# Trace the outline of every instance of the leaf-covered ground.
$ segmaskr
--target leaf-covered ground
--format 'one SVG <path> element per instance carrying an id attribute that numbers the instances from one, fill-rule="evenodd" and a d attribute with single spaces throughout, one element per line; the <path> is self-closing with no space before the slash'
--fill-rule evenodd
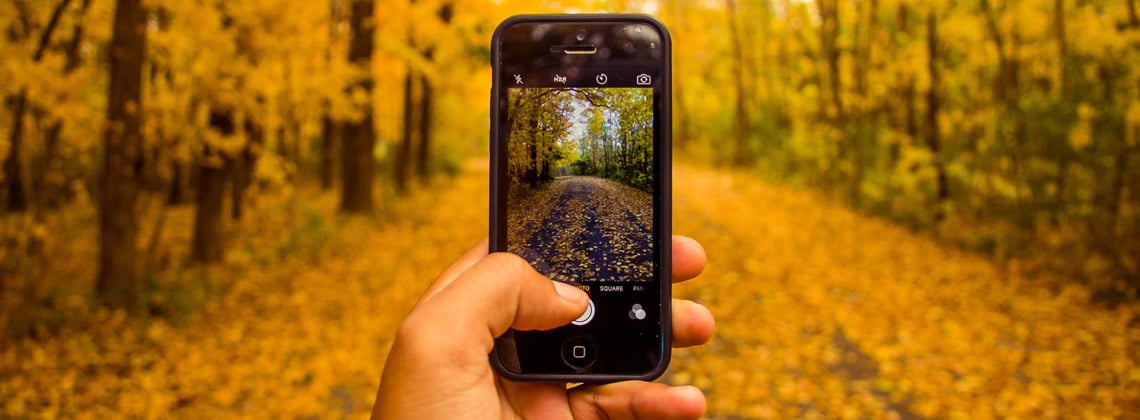
<path id="1" fill-rule="evenodd" d="M 760 183 L 745 174 L 681 167 L 675 173 L 675 232 L 699 238 L 709 252 L 708 270 L 697 280 L 677 287 L 677 294 L 706 303 L 718 318 L 717 337 L 707 346 L 677 351 L 667 382 L 696 384 L 709 394 L 710 418 L 846 417 L 850 418 L 1125 417 L 1140 412 L 1138 304 L 1123 304 L 1111 309 L 1089 302 L 1089 291 L 1075 285 L 1052 291 L 1018 272 L 1016 265 L 1000 266 L 875 219 L 855 214 L 808 193 Z M 168 268 L 154 279 L 154 306 L 168 311 L 142 320 L 104 311 L 84 312 L 82 295 L 64 293 L 51 301 L 72 318 L 30 338 L 5 340 L 0 351 L 0 417 L 338 417 L 367 415 L 394 328 L 437 273 L 486 233 L 487 179 L 485 164 L 434 190 L 386 202 L 373 218 L 334 216 L 335 196 L 303 190 L 291 198 L 262 198 L 255 216 L 235 230 L 226 265 L 207 270 Z M 60 267 L 89 267 L 94 234 L 86 219 L 53 249 Z M 189 209 L 176 209 L 171 215 L 162 243 L 183 243 L 189 238 Z M 173 245 L 160 251 L 179 261 L 185 250 Z"/>
<path id="2" fill-rule="evenodd" d="M 652 197 L 649 193 L 603 178 L 587 176 L 568 176 L 558 178 L 534 191 L 530 191 L 508 200 L 508 250 L 526 258 L 540 272 L 554 279 L 571 282 L 614 281 L 646 281 L 652 278 L 653 262 L 650 248 L 653 222 Z"/>
<path id="3" fill-rule="evenodd" d="M 946 246 L 883 221 L 862 216 L 804 192 L 759 183 L 749 176 L 680 167 L 675 174 L 674 231 L 699 237 L 709 252 L 708 268 L 698 281 L 678 287 L 678 294 L 707 304 L 719 321 L 715 339 L 705 347 L 678 352 L 671 381 L 698 385 L 709 393 L 711 417 L 978 418 L 1095 418 L 1135 416 L 1140 410 L 1140 319 L 1135 302 L 1109 309 L 1090 303 L 1090 291 L 1074 284 L 1053 293 L 1043 286 L 1051 281 L 1023 277 L 1014 264 L 1006 267 Z"/>

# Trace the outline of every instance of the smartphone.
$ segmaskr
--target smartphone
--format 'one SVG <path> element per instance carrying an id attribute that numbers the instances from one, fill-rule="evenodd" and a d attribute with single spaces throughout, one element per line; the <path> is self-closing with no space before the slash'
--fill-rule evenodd
<path id="1" fill-rule="evenodd" d="M 498 338 L 490 359 L 500 374 L 509 379 L 554 382 L 608 382 L 633 379 L 652 380 L 663 373 L 670 359 L 671 247 L 671 109 L 670 38 L 664 25 L 649 16 L 624 14 L 524 15 L 508 18 L 495 31 L 492 42 L 491 144 L 492 148 L 490 242 L 491 252 L 505 251 L 519 255 L 548 278 L 577 286 L 590 296 L 589 308 L 573 323 L 548 331 L 510 331 Z"/>

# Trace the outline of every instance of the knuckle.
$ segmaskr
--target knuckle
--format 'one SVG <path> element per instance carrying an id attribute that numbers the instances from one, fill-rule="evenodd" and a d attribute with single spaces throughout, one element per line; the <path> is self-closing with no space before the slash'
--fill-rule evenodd
<path id="1" fill-rule="evenodd" d="M 502 275 L 502 277 L 509 279 L 514 279 L 522 277 L 529 265 L 522 258 L 512 254 L 500 252 L 488 255 L 486 262 L 490 266 L 492 270 Z"/>

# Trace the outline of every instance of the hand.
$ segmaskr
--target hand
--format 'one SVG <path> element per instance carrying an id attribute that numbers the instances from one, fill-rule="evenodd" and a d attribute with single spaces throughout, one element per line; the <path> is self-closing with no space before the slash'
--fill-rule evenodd
<path id="1" fill-rule="evenodd" d="M 439 276 L 400 326 L 386 363 L 373 412 L 373 418 L 407 418 L 417 420 L 467 418 L 698 418 L 704 411 L 706 402 L 700 390 L 690 386 L 673 387 L 658 383 L 631 381 L 601 385 L 583 385 L 568 389 L 562 384 L 513 382 L 499 377 L 490 366 L 489 356 L 496 338 L 511 328 L 523 330 L 545 330 L 567 324 L 585 311 L 587 295 L 577 288 L 550 280 L 537 272 L 522 258 L 506 253 L 487 254 L 488 246 L 484 239 Z M 681 347 L 703 344 L 712 337 L 714 319 L 707 309 L 692 301 L 673 299 L 673 346 Z M 691 238 L 673 236 L 673 282 L 680 282 L 696 277 L 705 267 L 704 249 Z"/>

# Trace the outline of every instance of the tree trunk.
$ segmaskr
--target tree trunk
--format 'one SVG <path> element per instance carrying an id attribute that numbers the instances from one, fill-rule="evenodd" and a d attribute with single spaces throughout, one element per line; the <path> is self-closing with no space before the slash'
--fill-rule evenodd
<path id="1" fill-rule="evenodd" d="M 826 78 L 821 76 L 820 102 L 821 106 L 820 113 L 826 123 L 830 125 L 841 134 L 837 144 L 836 161 L 852 161 L 853 149 L 858 146 L 850 144 L 857 141 L 859 135 L 851 135 L 849 130 L 845 125 L 845 112 L 842 100 L 842 83 L 839 65 L 841 51 L 838 44 L 840 19 L 838 0 L 816 0 L 820 18 L 819 32 L 820 50 L 825 66 Z M 845 173 L 843 165 L 832 165 L 829 174 L 824 174 L 825 178 L 836 185 L 841 185 L 841 181 L 846 179 L 849 186 L 854 177 L 852 173 Z M 840 187 L 841 192 L 852 198 L 857 195 L 856 191 L 844 190 Z M 826 79 L 826 85 L 821 81 Z"/>
<path id="2" fill-rule="evenodd" d="M 28 206 L 26 191 L 22 174 L 20 158 L 22 153 L 22 144 L 24 121 L 24 114 L 27 104 L 26 91 L 22 91 L 16 97 L 12 98 L 13 127 L 10 133 L 8 154 L 3 164 L 4 176 L 4 182 L 7 186 L 7 198 L 5 209 L 12 212 L 21 212 L 26 210 Z"/>
<path id="3" fill-rule="evenodd" d="M 856 21 L 858 26 L 856 33 L 858 38 L 855 43 L 856 48 L 855 69 L 855 90 L 861 99 L 865 101 L 868 93 L 869 75 L 876 29 L 875 25 L 878 6 L 878 0 L 872 0 L 866 4 L 867 10 L 859 10 Z M 863 3 L 857 3 L 857 8 Z"/>
<path id="4" fill-rule="evenodd" d="M 841 52 L 837 44 L 839 35 L 839 7 L 836 0 L 818 0 L 818 4 L 821 21 L 820 31 L 822 51 L 826 61 L 829 85 L 830 89 L 828 91 L 834 113 L 827 113 L 834 121 L 840 121 L 845 113 L 841 96 L 842 84 L 839 68 L 839 61 Z"/>
<path id="5" fill-rule="evenodd" d="M 1052 88 L 1056 99 L 1061 103 L 1068 103 L 1067 99 L 1070 80 L 1067 67 L 1069 55 L 1067 46 L 1066 35 L 1064 0 L 1055 0 L 1053 14 L 1053 32 L 1057 46 L 1057 71 L 1055 84 Z M 1061 209 L 1066 201 L 1067 176 L 1069 171 L 1071 153 L 1067 144 L 1063 144 L 1058 147 L 1050 149 L 1056 150 L 1058 169 L 1052 182 L 1055 188 L 1048 207 L 1051 222 L 1060 223 Z"/>
<path id="6" fill-rule="evenodd" d="M 751 163 L 749 138 L 750 130 L 750 123 L 745 96 L 750 91 L 745 84 L 745 62 L 746 58 L 743 49 L 743 36 L 737 22 L 737 11 L 735 0 L 726 0 L 726 9 L 728 21 L 731 45 L 734 59 L 733 68 L 733 76 L 736 90 L 735 99 L 734 133 L 735 153 L 732 161 L 734 165 L 743 166 Z"/>
<path id="7" fill-rule="evenodd" d="M 26 88 L 22 88 L 12 101 L 13 126 L 10 136 L 9 154 L 5 160 L 3 167 L 5 176 L 4 182 L 8 184 L 7 211 L 23 211 L 28 208 L 29 200 L 21 165 L 22 143 L 24 126 L 23 122 L 24 114 L 29 107 Z M 40 62 L 51 43 L 51 39 L 70 0 L 63 0 L 55 6 L 46 26 L 42 32 L 32 58 L 34 63 Z"/>
<path id="8" fill-rule="evenodd" d="M 332 189 L 335 183 L 336 163 L 336 157 L 338 149 L 337 140 L 341 135 L 340 130 L 340 124 L 335 121 L 329 116 L 325 115 L 322 119 L 322 124 L 323 140 L 321 144 L 320 171 L 321 188 L 326 191 Z"/>
<path id="9" fill-rule="evenodd" d="M 982 9 L 982 13 L 998 54 L 999 64 L 999 74 L 994 86 L 995 96 L 1000 103 L 1008 104 L 1017 99 L 1015 90 L 1017 83 L 1017 75 L 1018 67 L 1017 60 L 1006 53 L 1006 42 L 998 24 L 999 19 L 988 0 L 981 0 L 980 5 Z"/>
<path id="10" fill-rule="evenodd" d="M 901 88 L 903 111 L 899 125 L 907 135 L 907 141 L 914 143 L 918 138 L 916 99 L 916 83 L 914 74 L 909 74 L 904 77 Z M 909 34 L 910 10 L 904 5 L 899 5 L 895 11 L 897 31 L 904 34 Z M 890 166 L 895 167 L 901 157 L 902 146 L 901 142 L 893 142 L 890 147 Z M 894 105 L 894 101 L 889 101 L 885 106 L 890 107 Z"/>
<path id="11" fill-rule="evenodd" d="M 191 171 L 186 163 L 172 162 L 172 169 L 171 184 L 167 200 L 167 205 L 179 205 L 187 203 L 190 199 L 189 195 L 191 189 L 190 175 Z"/>
<path id="12" fill-rule="evenodd" d="M 532 188 L 537 188 L 538 184 L 539 159 L 537 138 L 538 136 L 538 122 L 535 115 L 531 115 L 529 120 L 530 126 L 530 141 L 527 145 L 528 159 L 528 165 L 525 174 L 525 179 Z"/>
<path id="13" fill-rule="evenodd" d="M 420 75 L 421 89 L 420 116 L 419 145 L 417 149 L 416 173 L 422 183 L 426 184 L 430 174 L 429 162 L 431 154 L 431 141 L 433 114 L 433 94 L 434 90 L 431 80 L 425 75 Z M 444 2 L 437 11 L 437 16 L 444 25 L 449 24 L 453 16 L 453 12 L 451 3 Z M 434 47 L 429 47 L 424 50 L 423 55 L 426 62 L 431 63 L 434 55 Z"/>
<path id="14" fill-rule="evenodd" d="M 56 121 L 49 126 L 44 135 L 44 149 L 39 170 L 36 175 L 35 186 L 38 212 L 37 217 L 43 217 L 43 210 L 57 208 L 61 201 L 61 191 L 66 180 L 63 174 L 63 169 L 57 155 L 63 126 L 63 121 Z M 79 17 L 73 26 L 71 38 L 64 47 L 65 61 L 63 72 L 65 78 L 79 68 L 81 64 L 80 48 L 84 35 L 83 18 L 89 8 L 91 0 L 82 0 L 79 11 Z"/>
<path id="15" fill-rule="evenodd" d="M 930 80 L 930 86 L 926 96 L 927 113 L 926 130 L 926 143 L 933 156 L 933 163 L 936 173 L 936 199 L 934 207 L 934 221 L 941 221 L 945 216 L 943 205 L 948 198 L 948 184 L 945 172 L 945 159 L 942 149 L 938 116 L 941 105 L 938 93 L 941 75 L 938 70 L 938 64 L 939 50 L 936 12 L 932 9 L 927 16 L 927 32 L 928 72 Z"/>
<path id="16" fill-rule="evenodd" d="M 143 286 L 136 262 L 137 250 L 138 219 L 136 205 L 141 182 L 143 140 L 141 130 L 142 122 L 141 81 L 146 39 L 146 14 L 139 0 L 117 0 L 112 39 L 109 47 L 110 73 L 106 122 L 104 129 L 105 148 L 104 164 L 99 203 L 99 266 L 97 278 L 97 292 L 107 305 L 118 308 L 136 308 Z"/>
<path id="17" fill-rule="evenodd" d="M 248 180 L 246 176 L 249 164 L 246 158 L 247 154 L 245 152 L 247 145 L 243 149 L 230 158 L 227 167 L 227 178 L 231 181 L 230 196 L 230 219 L 236 221 L 240 221 L 244 212 L 244 202 L 243 198 L 245 190 L 248 184 Z"/>
<path id="18" fill-rule="evenodd" d="M 415 134 L 414 82 L 415 78 L 412 70 L 408 69 L 404 82 L 403 121 L 403 128 L 401 141 L 398 147 L 395 162 L 395 175 L 394 179 L 397 192 L 402 194 L 406 192 L 411 170 L 411 151 Z"/>
<path id="19" fill-rule="evenodd" d="M 198 165 L 198 175 L 197 202 L 195 216 L 195 227 L 192 242 L 192 250 L 191 257 L 192 261 L 200 263 L 213 263 L 222 261 L 224 256 L 224 186 L 226 173 L 224 159 L 220 159 L 212 163 L 204 162 Z"/>
<path id="20" fill-rule="evenodd" d="M 45 210 L 57 208 L 61 202 L 60 197 L 64 180 L 63 169 L 58 157 L 59 144 L 63 126 L 61 121 L 56 121 L 50 125 L 44 134 L 44 140 L 43 153 L 40 159 L 39 168 L 34 180 L 37 204 L 37 217 L 42 217 Z"/>
<path id="21" fill-rule="evenodd" d="M 351 7 L 350 25 L 352 36 L 350 44 L 349 61 L 368 75 L 354 86 L 362 89 L 367 99 L 360 109 L 363 117 L 358 121 L 345 123 L 345 136 L 342 151 L 344 188 L 342 192 L 341 211 L 355 213 L 371 211 L 373 207 L 372 190 L 374 174 L 374 164 L 373 151 L 375 139 L 372 92 L 373 88 L 371 63 L 373 54 L 375 21 L 373 9 L 374 0 L 355 0 Z"/>
<path id="22" fill-rule="evenodd" d="M 207 148 L 203 156 L 199 158 L 195 215 L 191 257 L 192 262 L 211 263 L 223 261 L 225 247 L 224 224 L 224 204 L 225 190 L 224 186 L 228 169 L 233 167 L 232 163 L 219 151 Z M 225 136 L 233 135 L 236 129 L 232 112 L 211 110 L 209 119 L 210 128 Z"/>
<path id="23" fill-rule="evenodd" d="M 240 153 L 233 158 L 233 164 L 231 165 L 233 182 L 231 192 L 231 219 L 237 221 L 243 217 L 247 191 L 251 183 L 257 157 L 256 151 L 263 141 L 264 136 L 261 127 L 257 124 L 247 119 L 245 123 L 246 142 Z"/>
<path id="24" fill-rule="evenodd" d="M 1135 0 L 1126 0 L 1128 15 L 1129 26 L 1134 29 L 1140 28 L 1140 18 L 1138 18 L 1137 9 L 1135 4 Z"/>
<path id="25" fill-rule="evenodd" d="M 332 190 L 336 184 L 337 158 L 343 133 L 341 123 L 331 117 L 330 102 L 324 101 L 325 113 L 322 118 L 322 129 L 323 139 L 321 145 L 320 170 L 321 189 L 325 191 Z M 328 34 L 330 45 L 335 45 L 340 38 L 344 20 L 343 2 L 339 0 L 329 1 L 330 22 Z M 325 53 L 326 66 L 332 66 L 333 56 L 331 49 Z"/>
<path id="26" fill-rule="evenodd" d="M 1121 211 L 1126 184 L 1126 177 L 1128 173 L 1128 164 L 1129 158 L 1128 153 L 1122 152 L 1115 155 L 1112 161 L 1112 174 L 1108 199 L 1106 205 L 1106 212 L 1108 215 L 1109 222 L 1106 228 L 1110 237 L 1121 236 L 1118 227 L 1122 225 Z"/>
<path id="27" fill-rule="evenodd" d="M 420 116 L 418 136 L 419 140 L 418 145 L 415 171 L 421 182 L 426 183 L 428 179 L 429 173 L 428 164 L 430 153 L 432 118 L 432 103 L 433 88 L 431 82 L 426 75 L 420 75 L 421 87 Z M 425 54 L 425 57 L 430 60 L 431 54 L 430 48 Z"/>

